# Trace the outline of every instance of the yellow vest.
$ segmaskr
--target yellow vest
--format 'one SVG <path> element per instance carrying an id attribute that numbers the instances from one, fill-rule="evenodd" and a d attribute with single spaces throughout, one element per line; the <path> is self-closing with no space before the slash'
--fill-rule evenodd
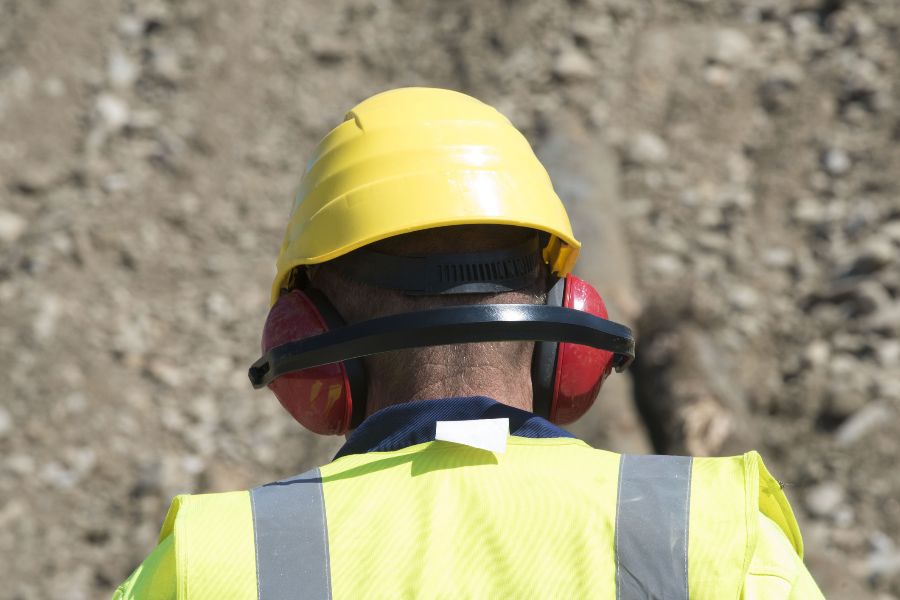
<path id="1" fill-rule="evenodd" d="M 789 597 L 798 581 L 812 591 L 794 598 L 821 597 L 801 563 L 803 543 L 786 498 L 755 452 L 727 458 L 641 457 L 596 450 L 576 439 L 508 437 L 507 453 L 498 454 L 437 440 L 394 451 L 347 455 L 314 471 L 250 491 L 176 497 L 164 524 L 154 568 L 149 560 L 119 590 L 116 598 L 172 597 L 140 592 L 174 585 L 178 600 L 237 598 L 399 598 L 416 597 L 597 598 L 620 600 L 635 598 L 736 599 Z M 175 582 L 166 584 L 164 573 L 170 573 Z"/>

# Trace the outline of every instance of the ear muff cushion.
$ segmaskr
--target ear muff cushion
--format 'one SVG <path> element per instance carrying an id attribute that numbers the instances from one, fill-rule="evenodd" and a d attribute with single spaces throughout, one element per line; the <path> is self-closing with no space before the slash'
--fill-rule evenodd
<path id="1" fill-rule="evenodd" d="M 549 419 L 553 402 L 553 396 L 556 383 L 556 369 L 558 348 L 559 344 L 555 342 L 537 341 L 534 347 L 532 370 L 533 412 L 538 415 Z M 565 278 L 559 278 L 548 291 L 546 305 L 551 306 L 562 306 L 564 298 Z"/>
<path id="2" fill-rule="evenodd" d="M 558 348 L 553 397 L 550 413 L 550 421 L 559 424 L 565 424 L 573 422 L 585 414 L 594 402 L 602 384 L 613 368 L 614 353 L 577 344 L 561 343 Z M 607 308 L 599 294 L 590 284 L 570 274 L 566 278 L 563 306 L 587 312 L 604 319 L 608 318 Z"/>
<path id="3" fill-rule="evenodd" d="M 287 374 L 273 381 L 269 386 L 284 408 L 307 429 L 319 434 L 342 434 L 348 429 L 352 416 L 352 402 L 351 387 L 347 372 L 341 362 Z M 296 290 L 282 295 L 270 311 L 264 327 L 261 346 L 263 352 L 282 344 L 322 333 L 328 329 L 329 325 L 314 301 L 304 292 Z"/>
<path id="4" fill-rule="evenodd" d="M 350 428 L 356 428 L 366 416 L 367 380 L 363 359 L 356 358 L 343 361 L 343 365 L 349 385 L 351 408 Z M 313 288 L 306 288 L 304 292 L 317 309 L 330 331 L 342 327 L 346 324 L 344 320 L 328 299 L 319 291 Z M 339 432 L 343 434 L 347 430 Z"/>

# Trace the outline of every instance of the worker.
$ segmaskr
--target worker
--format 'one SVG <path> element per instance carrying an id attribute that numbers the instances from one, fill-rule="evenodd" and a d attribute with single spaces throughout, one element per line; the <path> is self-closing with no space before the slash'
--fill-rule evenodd
<path id="1" fill-rule="evenodd" d="M 263 356 L 248 371 L 254 387 L 269 387 L 294 419 L 317 434 L 348 435 L 332 463 L 246 491 L 175 497 L 154 551 L 115 592 L 115 599 L 459 598 L 742 599 L 806 599 L 823 597 L 802 562 L 803 544 L 789 503 L 756 452 L 725 458 L 623 455 L 592 448 L 560 427 L 586 413 L 609 373 L 626 368 L 635 354 L 630 329 L 609 320 L 599 292 L 572 274 L 580 249 L 563 206 L 525 138 L 496 110 L 464 94 L 440 89 L 408 88 L 383 92 L 360 103 L 318 145 L 302 179 L 282 244 L 262 339 Z"/>

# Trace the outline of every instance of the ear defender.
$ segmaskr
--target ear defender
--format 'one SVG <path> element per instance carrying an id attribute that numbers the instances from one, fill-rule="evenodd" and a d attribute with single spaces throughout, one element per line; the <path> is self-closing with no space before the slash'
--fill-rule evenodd
<path id="1" fill-rule="evenodd" d="M 557 424 L 566 424 L 574 422 L 586 413 L 593 404 L 605 379 L 616 365 L 615 353 L 609 351 L 578 344 L 563 342 L 536 342 L 532 368 L 534 412 Z M 583 280 L 571 274 L 556 281 L 548 293 L 547 304 L 581 311 L 605 319 L 609 316 L 604 302 L 595 288 Z"/>
<path id="2" fill-rule="evenodd" d="M 268 385 L 284 408 L 304 427 L 315 433 L 323 435 L 341 435 L 361 421 L 364 415 L 366 397 L 364 367 L 361 359 L 351 359 L 282 375 Z M 264 354 L 273 348 L 289 342 L 314 336 L 344 326 L 343 320 L 327 299 L 314 289 L 296 290 L 283 294 L 271 309 L 264 327 L 261 345 Z M 357 400 L 354 411 L 354 396 Z"/>
<path id="3" fill-rule="evenodd" d="M 532 369 L 534 412 L 556 424 L 566 424 L 577 420 L 592 406 L 605 379 L 613 368 L 624 369 L 633 357 L 633 337 L 626 327 L 606 321 L 607 310 L 601 297 L 591 285 L 571 274 L 555 282 L 548 294 L 546 307 L 523 305 L 525 309 L 537 312 L 574 310 L 586 314 L 574 320 L 604 321 L 588 326 L 607 330 L 601 334 L 609 345 L 621 348 L 615 352 L 577 343 L 562 341 L 535 341 Z M 284 408 L 305 428 L 322 435 L 340 435 L 359 424 L 365 416 L 366 378 L 362 358 L 353 358 L 267 376 L 268 385 Z M 366 323 L 348 327 L 329 301 L 314 288 L 284 293 L 273 306 L 266 321 L 262 338 L 262 350 L 265 356 L 278 347 L 326 334 L 344 333 L 354 328 L 366 328 Z M 395 348 L 383 347 L 374 351 L 459 342 L 435 337 L 436 323 L 406 326 L 410 331 Z M 489 316 L 476 327 L 483 339 L 474 334 L 446 333 L 470 337 L 469 341 L 475 342 L 490 339 L 536 339 L 523 330 L 520 335 L 498 336 L 487 332 L 496 316 Z M 555 323 L 553 316 L 533 316 L 537 323 L 506 323 L 518 329 L 550 326 L 559 339 L 575 339 L 561 332 L 570 318 Z M 491 308 L 482 306 L 437 310 L 484 312 Z M 393 318 L 418 321 L 422 312 Z M 460 331 L 465 320 L 460 312 L 458 324 L 446 329 Z M 534 328 L 535 336 L 554 335 L 545 329 L 540 333 Z M 251 370 L 251 382 L 261 378 Z M 513 305 L 496 305 L 515 312 Z M 372 338 L 384 337 L 386 333 L 375 333 Z M 273 368 L 263 357 L 265 369 Z"/>

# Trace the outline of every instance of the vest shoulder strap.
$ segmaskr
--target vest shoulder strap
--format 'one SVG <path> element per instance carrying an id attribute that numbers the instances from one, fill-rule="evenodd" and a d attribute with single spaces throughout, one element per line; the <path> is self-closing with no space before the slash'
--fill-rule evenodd
<path id="1" fill-rule="evenodd" d="M 759 510 L 779 526 L 801 559 L 803 558 L 804 550 L 803 543 L 798 524 L 788 501 L 783 491 L 783 486 L 769 472 L 764 464 L 760 455 L 756 452 L 751 452 L 746 455 L 748 461 L 756 460 L 759 477 L 758 497 L 759 501 Z"/>
<path id="2" fill-rule="evenodd" d="M 321 479 L 317 468 L 309 472 L 247 491 L 213 494 L 177 496 L 173 502 L 161 531 L 160 540 L 172 534 L 175 541 L 177 600 L 215 600 L 223 598 L 248 598 L 273 599 L 293 597 L 302 589 L 304 597 L 327 598 L 331 596 L 326 524 Z"/>
<path id="3" fill-rule="evenodd" d="M 740 456 L 720 458 L 694 458 L 690 510 L 689 553 L 690 597 L 738 598 L 756 549 L 759 534 L 760 512 L 778 525 L 799 555 L 802 556 L 802 543 L 797 524 L 787 500 L 778 483 L 767 471 L 758 453 L 754 451 Z"/>
<path id="4" fill-rule="evenodd" d="M 254 532 L 249 491 L 177 496 L 172 503 L 160 534 L 160 540 L 172 534 L 174 539 L 177 591 L 177 600 L 209 600 L 225 598 L 257 598 L 257 589 Z"/>

